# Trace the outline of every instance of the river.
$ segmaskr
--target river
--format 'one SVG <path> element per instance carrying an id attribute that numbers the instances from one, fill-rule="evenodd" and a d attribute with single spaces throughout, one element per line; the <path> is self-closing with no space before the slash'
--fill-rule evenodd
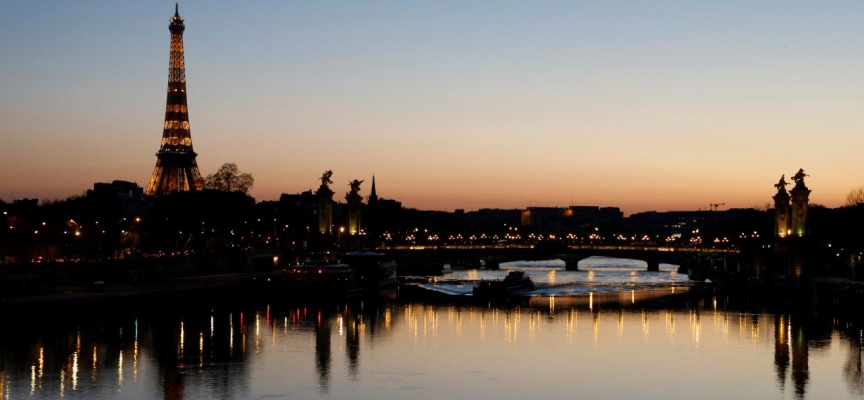
<path id="1" fill-rule="evenodd" d="M 630 270 L 613 271 L 601 269 L 619 290 L 608 290 L 598 283 L 586 296 L 539 295 L 518 306 L 449 305 L 383 300 L 319 305 L 273 301 L 229 299 L 166 309 L 143 306 L 123 312 L 106 314 L 84 311 L 72 314 L 6 317 L 0 330 L 0 399 L 66 398 L 107 399 L 443 399 L 466 398 L 517 399 L 546 398 L 637 399 L 861 399 L 864 395 L 862 330 L 849 320 L 789 306 L 771 306 L 702 293 L 681 294 L 683 282 L 645 289 L 628 288 Z M 680 279 L 668 270 L 642 281 Z M 555 268 L 522 265 L 540 276 Z"/>

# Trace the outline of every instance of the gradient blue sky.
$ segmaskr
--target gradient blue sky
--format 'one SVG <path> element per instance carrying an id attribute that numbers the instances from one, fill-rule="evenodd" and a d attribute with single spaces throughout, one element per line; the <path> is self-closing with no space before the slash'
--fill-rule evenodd
<path id="1" fill-rule="evenodd" d="M 707 208 L 711 202 L 726 202 L 725 208 L 760 206 L 769 201 L 778 177 L 806 169 L 812 202 L 839 207 L 850 188 L 864 186 L 864 2 L 740 1 L 708 2 L 686 1 L 474 1 L 243 2 L 181 1 L 180 13 L 186 20 L 185 44 L 191 132 L 202 175 L 212 173 L 224 162 L 233 162 L 257 179 L 251 194 L 262 201 L 316 187 L 322 171 L 332 169 L 338 199 L 348 190 L 348 180 L 367 179 L 361 194 L 367 195 L 372 175 L 376 174 L 379 195 L 422 209 L 587 205 L 618 206 L 626 212 Z M 97 181 L 130 180 L 145 186 L 155 164 L 164 118 L 170 35 L 167 27 L 174 2 L 55 1 L 5 0 L 0 7 L 0 198 L 61 198 L 84 191 Z"/>

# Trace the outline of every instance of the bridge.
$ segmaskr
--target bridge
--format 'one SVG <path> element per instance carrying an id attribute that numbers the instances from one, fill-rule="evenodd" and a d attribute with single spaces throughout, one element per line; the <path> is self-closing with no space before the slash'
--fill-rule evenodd
<path id="1" fill-rule="evenodd" d="M 480 264 L 481 259 L 489 269 L 496 269 L 500 263 L 512 261 L 526 260 L 530 261 L 559 259 L 564 261 L 567 270 L 578 270 L 578 262 L 589 257 L 598 256 L 639 260 L 646 262 L 648 271 L 658 271 L 661 263 L 685 266 L 707 265 L 721 267 L 725 269 L 740 269 L 739 249 L 724 249 L 685 247 L 674 247 L 651 245 L 565 244 L 551 245 L 509 244 L 507 245 L 400 245 L 377 247 L 376 251 L 386 252 L 401 260 L 412 262 L 463 262 Z"/>

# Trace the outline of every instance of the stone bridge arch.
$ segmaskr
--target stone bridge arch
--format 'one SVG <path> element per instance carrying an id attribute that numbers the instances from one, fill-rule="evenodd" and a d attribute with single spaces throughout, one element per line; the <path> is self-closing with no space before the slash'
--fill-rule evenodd
<path id="1" fill-rule="evenodd" d="M 426 247 L 385 248 L 377 250 L 387 251 L 398 258 L 443 263 L 452 263 L 458 261 L 477 262 L 484 261 L 486 269 L 497 269 L 501 263 L 515 261 L 564 260 L 566 270 L 578 270 L 578 262 L 593 256 L 638 260 L 646 262 L 648 271 L 658 271 L 661 263 L 679 265 L 686 269 L 692 266 L 706 266 L 731 270 L 735 264 L 739 264 L 737 252 L 725 250 L 706 250 L 665 248 L 654 246 L 601 246 L 560 245 L 556 246 L 448 246 Z"/>

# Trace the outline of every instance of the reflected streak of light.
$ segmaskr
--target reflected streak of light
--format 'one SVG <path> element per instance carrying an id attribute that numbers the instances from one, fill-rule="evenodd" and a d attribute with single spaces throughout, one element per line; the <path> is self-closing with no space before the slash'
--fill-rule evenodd
<path id="1" fill-rule="evenodd" d="M 642 325 L 643 339 L 646 341 L 650 333 L 650 327 L 649 322 L 648 315 L 646 311 L 642 311 L 641 316 L 642 321 Z"/>
<path id="2" fill-rule="evenodd" d="M 556 270 L 552 269 L 550 269 L 548 273 L 548 278 L 550 286 L 551 285 L 555 285 L 556 281 Z"/>
<path id="3" fill-rule="evenodd" d="M 666 310 L 666 328 L 667 334 L 673 337 L 673 340 L 676 332 L 675 325 L 675 317 L 674 313 L 670 310 Z"/>
<path id="4" fill-rule="evenodd" d="M 244 313 L 240 312 L 240 321 L 241 343 L 241 352 L 244 356 L 246 352 L 246 332 L 244 320 Z"/>
<path id="5" fill-rule="evenodd" d="M 570 309 L 568 313 L 566 327 L 566 335 L 568 343 L 572 344 L 573 340 L 575 327 L 577 319 L 577 315 L 576 310 Z"/>
<path id="6" fill-rule="evenodd" d="M 61 398 L 65 397 L 65 381 L 66 373 L 65 369 L 61 369 L 60 374 L 60 396 Z M 7 397 L 8 399 L 8 394 Z"/>
<path id="7" fill-rule="evenodd" d="M 255 317 L 255 348 L 257 354 L 260 350 L 260 314 L 256 312 Z M 321 315 L 320 310 L 318 315 L 319 325 L 321 324 Z"/>
<path id="8" fill-rule="evenodd" d="M 71 376 L 72 384 L 72 390 L 77 392 L 79 368 L 78 363 L 78 357 L 79 353 L 77 351 L 73 353 L 72 372 L 72 378 Z"/>
<path id="9" fill-rule="evenodd" d="M 422 309 L 423 313 L 422 318 L 423 323 L 423 327 L 424 339 L 428 337 L 428 323 L 429 321 L 428 308 L 424 308 Z"/>
<path id="10" fill-rule="evenodd" d="M 43 379 L 44 373 L 44 347 L 40 346 L 39 355 L 39 360 L 38 377 L 40 385 L 40 389 L 41 389 L 42 377 Z"/>
<path id="11" fill-rule="evenodd" d="M 529 318 L 529 341 L 533 343 L 534 340 L 536 336 L 536 329 L 537 319 L 536 319 L 534 314 L 532 313 Z"/>
<path id="12" fill-rule="evenodd" d="M 428 324 L 431 335 L 433 338 L 437 336 L 437 326 L 438 316 L 437 309 L 429 305 L 424 311 L 424 319 L 428 320 Z"/>
<path id="13" fill-rule="evenodd" d="M 758 317 L 753 320 L 753 324 L 751 334 L 752 340 L 754 345 L 756 345 L 759 343 L 760 329 Z"/>
<path id="14" fill-rule="evenodd" d="M 447 312 L 448 310 L 448 325 L 453 326 L 455 321 L 456 315 L 455 307 L 451 306 L 449 306 Z"/>
<path id="15" fill-rule="evenodd" d="M 408 315 L 409 321 L 408 320 L 410 330 L 413 334 L 414 343 L 416 345 L 419 339 L 419 326 L 418 317 L 416 314 L 416 307 L 411 306 L 413 307 L 409 307 L 409 311 Z"/>
<path id="16" fill-rule="evenodd" d="M 517 338 L 516 331 L 517 327 L 514 315 L 511 312 L 504 315 L 504 330 L 506 341 L 511 344 L 516 342 Z"/>
<path id="17" fill-rule="evenodd" d="M 183 357 L 183 353 L 185 346 L 185 328 L 184 323 L 181 319 L 180 334 L 180 338 L 179 347 L 178 358 L 182 358 Z"/>
<path id="18" fill-rule="evenodd" d="M 137 382 L 138 368 L 138 350 L 139 345 L 137 340 L 136 339 L 134 343 L 133 354 L 133 381 Z"/>
<path id="19" fill-rule="evenodd" d="M 457 337 L 461 338 L 462 336 L 462 326 L 463 328 L 462 321 L 462 314 L 461 310 L 457 310 L 456 321 L 456 329 Z"/>
<path id="20" fill-rule="evenodd" d="M 432 314 L 433 322 L 432 326 L 433 332 L 432 330 L 433 337 L 437 337 L 438 335 L 440 323 L 438 310 L 435 308 L 432 309 Z"/>
<path id="21" fill-rule="evenodd" d="M 35 392 L 36 386 L 36 365 L 34 364 L 32 365 L 31 366 L 31 383 L 30 393 L 31 397 Z M 0 386 L 0 389 L 2 389 L 2 386 Z"/>
<path id="22" fill-rule="evenodd" d="M 486 331 L 486 322 L 485 313 L 481 313 L 480 318 L 480 330 L 479 334 L 481 339 L 485 339 Z"/>
<path id="23" fill-rule="evenodd" d="M 624 331 L 624 313 L 623 309 L 619 311 L 619 312 L 617 328 L 617 335 L 619 339 L 623 337 Z"/>
<path id="24" fill-rule="evenodd" d="M 697 312 L 691 311 L 690 315 L 691 333 L 694 344 L 699 347 L 701 336 L 701 323 L 700 316 Z"/>
<path id="25" fill-rule="evenodd" d="M 475 269 L 471 269 L 467 271 L 467 279 L 470 280 L 477 280 L 479 279 L 479 275 L 477 270 Z"/>
<path id="26" fill-rule="evenodd" d="M 204 340 L 203 331 L 199 331 L 199 370 L 203 369 L 204 359 L 204 351 L 203 353 L 204 345 Z"/>
<path id="27" fill-rule="evenodd" d="M 555 312 L 555 299 L 554 295 L 550 295 L 549 298 L 549 310 L 550 314 L 554 314 Z"/>
<path id="28" fill-rule="evenodd" d="M 713 328 L 714 333 L 716 333 L 718 328 L 718 325 L 722 330 L 722 323 L 720 320 L 721 315 L 719 311 L 715 310 L 713 313 Z"/>
<path id="29" fill-rule="evenodd" d="M 210 338 L 213 338 L 214 334 L 214 316 L 211 315 L 210 322 Z"/>
<path id="30" fill-rule="evenodd" d="M 233 356 L 234 342 L 233 316 L 233 313 L 229 313 L 229 355 Z"/>
<path id="31" fill-rule="evenodd" d="M 339 329 L 339 336 L 343 336 L 344 332 L 344 326 L 343 317 L 341 316 L 340 315 L 338 319 Z"/>
<path id="32" fill-rule="evenodd" d="M 631 290 L 631 304 L 635 304 L 635 290 Z"/>
<path id="33" fill-rule="evenodd" d="M 271 336 L 271 346 L 275 347 L 276 343 L 276 332 L 277 334 L 276 328 L 276 324 L 274 319 L 272 326 L 271 324 L 271 328 L 270 332 Z"/>
<path id="34" fill-rule="evenodd" d="M 390 330 L 392 326 L 392 312 L 389 308 L 385 310 L 384 317 L 384 327 L 386 331 L 390 331 Z"/>
<path id="35" fill-rule="evenodd" d="M 118 365 L 118 383 L 122 388 L 123 382 L 123 350 L 120 350 L 119 354 Z"/>
<path id="36" fill-rule="evenodd" d="M 593 292 L 589 292 L 589 310 L 593 311 Z"/>
<path id="37" fill-rule="evenodd" d="M 91 376 L 91 380 L 95 382 L 97 377 L 97 363 L 98 359 L 97 352 L 97 347 L 94 343 L 93 350 L 93 362 Z"/>
<path id="38" fill-rule="evenodd" d="M 596 345 L 598 344 L 599 334 L 599 330 L 600 314 L 601 313 L 597 312 L 593 314 L 593 336 L 594 344 Z"/>
<path id="39" fill-rule="evenodd" d="M 786 324 L 785 317 L 781 315 L 779 319 L 778 335 L 777 342 L 781 344 L 785 344 L 788 336 L 786 336 L 787 332 L 786 331 L 787 327 Z"/>
<path id="40" fill-rule="evenodd" d="M 521 320 L 521 313 L 519 309 L 516 309 L 514 313 L 514 341 L 519 339 L 518 338 L 518 333 L 520 328 Z"/>

